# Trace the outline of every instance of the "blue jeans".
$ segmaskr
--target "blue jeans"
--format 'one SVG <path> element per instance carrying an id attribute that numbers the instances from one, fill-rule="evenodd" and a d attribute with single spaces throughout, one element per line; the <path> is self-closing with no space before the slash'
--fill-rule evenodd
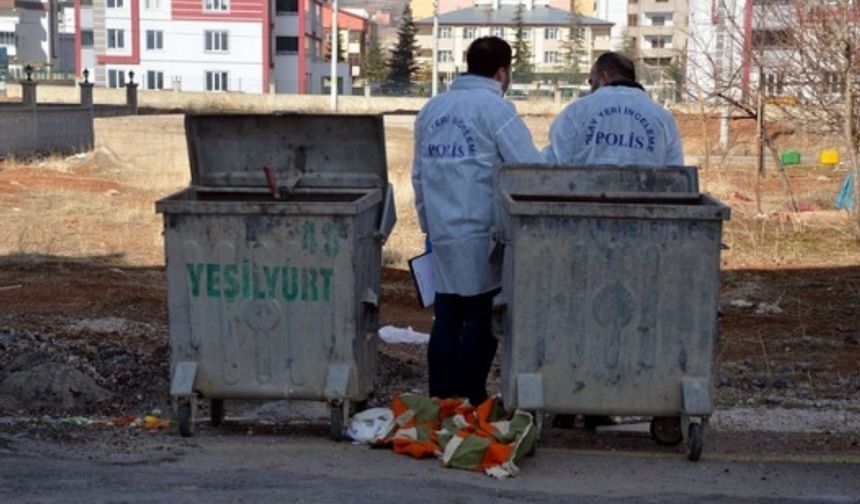
<path id="1" fill-rule="evenodd" d="M 437 293 L 434 301 L 435 317 L 428 348 L 429 386 L 431 396 L 443 398 L 462 397 L 468 398 L 471 404 L 478 405 L 487 399 L 486 384 L 487 378 L 497 347 L 497 342 L 492 333 L 492 301 L 499 289 L 474 296 L 465 296 Z"/>

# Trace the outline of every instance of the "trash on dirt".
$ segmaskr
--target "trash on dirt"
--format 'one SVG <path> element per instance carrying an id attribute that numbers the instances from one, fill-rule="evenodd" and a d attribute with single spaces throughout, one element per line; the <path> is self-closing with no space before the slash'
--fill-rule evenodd
<path id="1" fill-rule="evenodd" d="M 74 416 L 63 419 L 63 422 L 66 423 L 78 426 L 86 426 L 91 424 L 94 422 L 90 419 L 82 416 Z"/>
<path id="2" fill-rule="evenodd" d="M 114 426 L 129 427 L 135 427 L 140 426 L 142 422 L 140 418 L 132 415 L 126 415 L 128 416 L 117 417 L 113 419 L 108 424 Z"/>
<path id="3" fill-rule="evenodd" d="M 730 201 L 741 202 L 749 202 L 753 201 L 751 198 L 736 191 L 730 194 L 729 199 Z"/>
<path id="4" fill-rule="evenodd" d="M 428 344 L 430 336 L 429 334 L 414 331 L 411 326 L 405 329 L 392 326 L 384 326 L 379 331 L 380 338 L 387 343 Z"/>
<path id="5" fill-rule="evenodd" d="M 771 314 L 775 315 L 782 314 L 783 310 L 775 303 L 771 304 L 771 303 L 760 302 L 755 312 L 757 314 Z"/>
<path id="6" fill-rule="evenodd" d="M 816 178 L 817 181 L 826 182 L 828 182 L 832 180 L 831 177 L 821 175 Z"/>
<path id="7" fill-rule="evenodd" d="M 69 325 L 68 329 L 73 332 L 88 332 L 104 334 L 124 332 L 128 325 L 128 321 L 122 318 L 114 317 L 104 317 L 93 319 L 84 319 L 78 320 Z"/>
<path id="8" fill-rule="evenodd" d="M 393 398 L 392 407 L 395 417 L 395 425 L 388 437 L 376 445 L 392 445 L 394 452 L 420 458 L 433 456 L 441 459 L 445 467 L 478 471 L 498 479 L 515 476 L 519 470 L 515 463 L 534 450 L 537 434 L 534 418 L 530 413 L 518 410 L 510 417 L 505 417 L 502 407 L 496 398 L 490 398 L 477 407 L 462 399 L 441 399 L 411 394 L 403 394 Z"/>
<path id="9" fill-rule="evenodd" d="M 388 436 L 394 424 L 394 414 L 392 410 L 388 408 L 372 408 L 358 413 L 352 417 L 350 424 L 347 430 L 347 435 L 356 442 L 373 444 L 382 440 Z"/>
<path id="10" fill-rule="evenodd" d="M 0 291 L 4 291 L 13 290 L 23 287 L 23 285 L 21 284 L 18 284 L 14 285 L 0 286 Z"/>
<path id="11" fill-rule="evenodd" d="M 152 415 L 146 415 L 143 420 L 143 426 L 147 429 L 154 431 L 157 430 L 161 430 L 169 428 L 171 424 L 170 420 L 160 419 L 159 417 Z"/>
<path id="12" fill-rule="evenodd" d="M 736 308 L 749 308 L 755 305 L 751 302 L 743 299 L 734 299 L 729 302 L 729 306 Z"/>

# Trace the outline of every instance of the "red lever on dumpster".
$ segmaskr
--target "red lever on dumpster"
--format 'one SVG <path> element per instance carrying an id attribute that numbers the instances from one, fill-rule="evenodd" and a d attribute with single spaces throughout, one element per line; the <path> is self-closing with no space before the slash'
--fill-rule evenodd
<path id="1" fill-rule="evenodd" d="M 270 165 L 263 166 L 263 168 L 271 194 L 272 194 L 273 199 L 278 200 L 280 196 L 274 171 Z"/>

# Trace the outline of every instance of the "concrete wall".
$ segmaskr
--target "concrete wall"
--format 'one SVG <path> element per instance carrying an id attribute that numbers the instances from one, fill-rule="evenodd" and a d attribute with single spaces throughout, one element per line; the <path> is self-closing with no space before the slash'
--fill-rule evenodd
<path id="1" fill-rule="evenodd" d="M 168 111 L 255 112 L 289 111 L 304 112 L 329 112 L 329 95 L 296 95 L 278 94 L 262 95 L 235 93 L 205 93 L 139 90 L 139 107 Z M 416 112 L 427 102 L 427 98 L 340 96 L 338 113 L 388 113 L 400 111 Z M 62 103 L 75 104 L 79 102 L 79 93 L 75 86 L 39 86 L 38 91 L 39 103 Z M 560 110 L 552 98 L 513 102 L 521 115 L 555 115 Z M 101 105 L 125 105 L 125 89 L 112 89 L 96 87 L 94 91 L 94 103 Z M 9 83 L 6 95 L 13 99 L 22 97 L 19 83 Z"/>
<path id="2" fill-rule="evenodd" d="M 0 111 L 0 156 L 23 155 L 34 152 L 79 151 L 89 150 L 93 144 L 93 121 L 91 111 L 80 107 L 53 107 L 36 110 L 23 108 L 13 109 L 3 107 Z"/>
<path id="3" fill-rule="evenodd" d="M 146 185 L 148 189 L 162 191 L 172 191 L 188 184 L 190 171 L 188 160 L 183 114 L 166 115 L 131 116 L 107 118 L 96 118 L 94 122 L 94 148 L 106 148 L 120 161 L 129 165 L 130 169 L 146 171 L 149 175 L 130 178 Z M 147 141 L 140 141 L 145 137 Z"/>

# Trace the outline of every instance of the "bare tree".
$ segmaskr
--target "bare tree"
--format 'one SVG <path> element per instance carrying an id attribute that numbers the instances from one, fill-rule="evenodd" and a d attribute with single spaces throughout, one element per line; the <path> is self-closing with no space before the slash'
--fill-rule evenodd
<path id="1" fill-rule="evenodd" d="M 854 175 L 854 233 L 860 239 L 860 172 L 860 155 L 860 120 L 857 97 L 860 93 L 860 4 L 855 0 L 799 0 L 786 6 L 779 6 L 777 0 L 772 0 L 768 14 L 777 16 L 783 27 L 777 35 L 785 38 L 785 44 L 790 50 L 776 52 L 772 65 L 783 72 L 775 72 L 777 87 L 781 82 L 785 93 L 797 97 L 797 104 L 787 101 L 778 102 L 778 106 L 785 115 L 790 114 L 804 130 L 824 135 L 840 136 Z"/>
<path id="2" fill-rule="evenodd" d="M 763 110 L 765 105 L 782 120 L 790 122 L 796 129 L 815 134 L 840 137 L 855 176 L 854 232 L 860 238 L 860 180 L 858 173 L 860 131 L 857 97 L 860 93 L 860 2 L 853 0 L 718 0 L 716 12 L 703 24 L 707 29 L 691 27 L 690 46 L 692 50 L 688 92 L 728 104 L 761 124 L 761 144 L 771 152 L 789 192 L 790 188 L 778 155 L 778 136 L 784 131 L 765 121 Z"/>

